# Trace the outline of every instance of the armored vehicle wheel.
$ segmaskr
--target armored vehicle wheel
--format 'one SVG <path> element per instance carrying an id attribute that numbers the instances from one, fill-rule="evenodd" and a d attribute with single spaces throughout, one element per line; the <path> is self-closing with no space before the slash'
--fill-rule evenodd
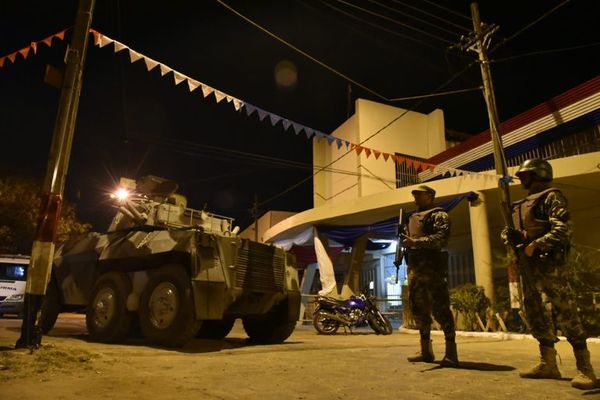
<path id="1" fill-rule="evenodd" d="M 225 338 L 230 332 L 233 327 L 235 320 L 231 318 L 227 318 L 222 320 L 204 320 L 201 325 L 200 329 L 196 335 L 197 338 L 208 339 L 215 339 L 217 340 Z"/>
<path id="2" fill-rule="evenodd" d="M 55 279 L 51 279 L 49 283 L 42 303 L 39 327 L 42 333 L 45 334 L 52 330 L 56 322 L 58 316 L 61 310 L 58 287 Z"/>
<path id="3" fill-rule="evenodd" d="M 370 327 L 378 334 L 387 335 L 392 334 L 393 330 L 391 323 L 388 318 L 383 315 L 378 311 L 375 311 L 375 313 L 370 315 L 368 322 Z"/>
<path id="4" fill-rule="evenodd" d="M 281 343 L 289 337 L 293 331 L 296 325 L 296 321 L 289 321 L 288 314 L 288 301 L 286 300 L 274 306 L 270 312 L 263 316 L 259 316 L 247 317 L 242 319 L 244 329 L 251 341 L 259 343 L 270 344 Z"/>
<path id="5" fill-rule="evenodd" d="M 165 265 L 152 273 L 149 281 L 141 296 L 140 309 L 140 325 L 143 335 L 152 343 L 169 347 L 181 347 L 194 337 L 198 330 L 202 321 L 195 319 L 194 305 L 190 278 L 182 266 L 176 265 Z"/>
<path id="6" fill-rule="evenodd" d="M 95 283 L 91 295 L 91 301 L 88 305 L 86 311 L 86 325 L 91 340 L 106 343 L 113 343 L 123 340 L 129 332 L 131 326 L 132 314 L 127 310 L 126 303 L 127 298 L 131 290 L 131 282 L 127 275 L 115 271 L 111 271 L 100 276 Z"/>
<path id="7" fill-rule="evenodd" d="M 339 327 L 339 322 L 330 318 L 329 317 L 327 312 L 323 311 L 319 311 L 314 315 L 313 320 L 313 325 L 318 333 L 322 334 L 327 335 L 335 334 Z"/>

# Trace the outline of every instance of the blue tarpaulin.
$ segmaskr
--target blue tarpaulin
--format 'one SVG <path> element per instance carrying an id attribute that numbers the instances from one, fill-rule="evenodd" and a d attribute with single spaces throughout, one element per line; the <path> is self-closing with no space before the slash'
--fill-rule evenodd
<path id="1" fill-rule="evenodd" d="M 351 246 L 355 240 L 367 233 L 373 233 L 374 236 L 383 237 L 396 238 L 397 232 L 398 218 L 394 217 L 389 219 L 372 224 L 366 225 L 340 226 L 322 225 L 317 227 L 318 232 L 325 235 L 330 239 L 345 245 Z M 439 203 L 435 206 L 443 208 L 447 213 L 451 210 L 463 200 L 466 199 L 470 201 L 476 200 L 479 196 L 474 192 L 467 193 Z M 407 217 L 413 212 L 405 214 Z"/>

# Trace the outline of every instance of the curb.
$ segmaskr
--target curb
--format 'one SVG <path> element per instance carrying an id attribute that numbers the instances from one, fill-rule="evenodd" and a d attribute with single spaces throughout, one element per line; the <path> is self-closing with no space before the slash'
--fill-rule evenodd
<path id="1" fill-rule="evenodd" d="M 484 332 L 462 331 L 456 331 L 456 337 L 478 337 L 502 340 L 535 340 L 531 334 L 510 333 L 500 332 Z M 418 335 L 420 330 L 414 329 L 409 329 L 401 326 L 398 330 L 400 333 L 413 334 Z M 600 338 L 588 338 L 586 343 L 593 343 L 600 344 Z M 443 331 L 439 330 L 432 330 L 430 334 L 437 336 L 443 336 Z M 566 337 L 562 336 L 559 336 L 560 341 L 567 341 Z"/>

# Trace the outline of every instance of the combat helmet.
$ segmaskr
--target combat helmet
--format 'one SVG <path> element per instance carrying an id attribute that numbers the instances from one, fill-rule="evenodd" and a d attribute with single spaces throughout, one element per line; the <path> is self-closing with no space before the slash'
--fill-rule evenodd
<path id="1" fill-rule="evenodd" d="M 516 174 L 518 178 L 521 174 L 525 172 L 531 172 L 537 180 L 549 182 L 553 180 L 553 172 L 552 167 L 548 161 L 539 158 L 534 159 L 529 159 L 524 161 L 520 166 Z"/>

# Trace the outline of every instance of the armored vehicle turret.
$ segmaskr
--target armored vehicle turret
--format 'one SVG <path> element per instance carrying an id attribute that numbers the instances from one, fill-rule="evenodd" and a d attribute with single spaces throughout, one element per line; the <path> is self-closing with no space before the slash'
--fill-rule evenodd
<path id="1" fill-rule="evenodd" d="M 106 233 L 90 233 L 82 238 L 65 243 L 56 250 L 52 275 L 42 310 L 40 326 L 45 333 L 52 328 L 60 311 L 76 307 L 85 307 L 87 327 L 91 340 L 103 342 L 120 342 L 129 335 L 133 327 L 138 327 L 147 342 L 170 347 L 180 347 L 194 337 L 219 339 L 228 335 L 236 318 L 241 318 L 249 340 L 262 343 L 279 343 L 289 338 L 299 317 L 300 295 L 294 256 L 279 248 L 237 237 L 238 228 L 233 226 L 233 219 L 205 211 L 188 208 L 185 197 L 176 193 L 177 185 L 172 181 L 150 175 L 137 181 L 122 179 L 122 187 L 113 197 L 116 213 Z"/>

